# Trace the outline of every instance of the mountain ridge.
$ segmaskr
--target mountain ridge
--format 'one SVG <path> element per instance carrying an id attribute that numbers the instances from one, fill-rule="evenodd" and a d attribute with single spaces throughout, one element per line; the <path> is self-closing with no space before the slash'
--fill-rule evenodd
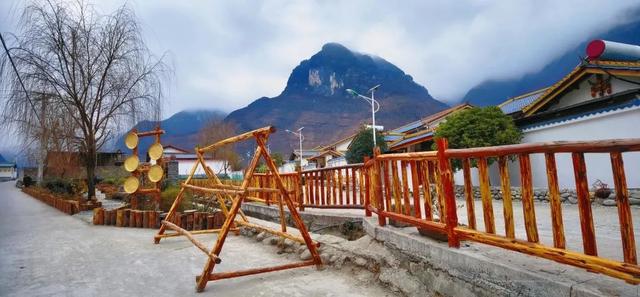
<path id="1" fill-rule="evenodd" d="M 447 105 L 433 98 L 425 87 L 414 82 L 412 77 L 393 64 L 380 57 L 355 52 L 338 43 L 327 43 L 316 53 L 309 58 L 301 61 L 292 71 L 282 92 L 276 97 L 260 97 L 246 106 L 230 113 L 225 120 L 236 124 L 239 131 L 247 131 L 268 125 L 275 125 L 280 131 L 273 134 L 270 144 L 272 150 L 288 153 L 297 147 L 297 139 L 283 130 L 305 127 L 305 140 L 304 147 L 309 148 L 328 143 L 344 137 L 358 129 L 362 123 L 371 122 L 370 104 L 361 99 L 347 94 L 346 89 L 351 88 L 363 94 L 374 85 L 381 84 L 375 95 L 382 108 L 376 115 L 376 124 L 395 127 L 445 109 Z M 240 147 L 241 152 L 251 152 L 252 146 Z"/>

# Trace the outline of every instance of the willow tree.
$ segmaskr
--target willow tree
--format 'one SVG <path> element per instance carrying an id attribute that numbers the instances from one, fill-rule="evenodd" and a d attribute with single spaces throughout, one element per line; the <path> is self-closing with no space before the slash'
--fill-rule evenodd
<path id="1" fill-rule="evenodd" d="M 55 136 L 64 135 L 67 139 L 83 157 L 86 173 L 89 198 L 95 195 L 95 172 L 98 152 L 119 128 L 119 124 L 144 118 L 158 118 L 161 104 L 162 87 L 161 82 L 166 78 L 167 68 L 162 59 L 154 57 L 144 43 L 138 21 L 132 10 L 123 6 L 109 14 L 101 14 L 92 6 L 79 2 L 39 1 L 25 6 L 19 25 L 21 31 L 11 35 L 8 53 L 1 56 L 2 84 L 10 91 L 4 102 L 3 117 L 4 122 L 12 125 L 19 131 L 43 131 L 50 117 L 66 119 L 70 122 L 63 133 L 58 132 Z"/>

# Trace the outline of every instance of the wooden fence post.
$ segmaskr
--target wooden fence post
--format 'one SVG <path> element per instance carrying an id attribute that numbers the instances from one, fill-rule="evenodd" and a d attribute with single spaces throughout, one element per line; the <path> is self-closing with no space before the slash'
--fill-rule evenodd
<path id="1" fill-rule="evenodd" d="M 370 205 L 370 197 L 366 194 L 370 194 L 368 190 L 368 184 L 367 184 L 369 179 L 366 177 L 371 173 L 366 169 L 364 164 L 362 170 L 364 174 L 361 174 L 362 178 L 360 182 L 361 184 L 361 196 L 362 194 L 362 185 L 365 184 L 365 188 L 364 188 L 366 191 L 364 197 L 365 216 L 367 217 L 371 217 L 372 213 L 369 207 Z M 364 163 L 365 165 L 369 160 L 369 157 L 365 156 L 364 159 Z"/>
<path id="2" fill-rule="evenodd" d="M 301 165 L 297 165 L 299 166 L 296 166 L 297 176 L 297 181 L 296 185 L 297 195 L 296 195 L 299 205 L 299 209 L 300 211 L 304 211 L 304 200 L 305 202 L 304 195 L 304 185 L 307 181 L 303 181 L 302 170 L 302 169 Z"/>
<path id="3" fill-rule="evenodd" d="M 439 169 L 444 197 L 446 216 L 446 226 L 449 246 L 451 247 L 460 248 L 460 241 L 455 230 L 458 224 L 457 209 L 453 187 L 453 178 L 450 161 L 446 155 L 446 151 L 448 148 L 448 143 L 446 139 L 442 138 L 438 138 L 436 139 L 438 150 L 437 154 Z"/>
<path id="4" fill-rule="evenodd" d="M 384 209 L 384 199 L 382 196 L 382 188 L 380 176 L 381 171 L 380 166 L 380 161 L 377 157 L 381 154 L 379 146 L 374 148 L 373 170 L 372 179 L 374 191 L 370 195 L 375 195 L 377 204 L 376 208 L 377 208 L 378 221 L 380 226 L 386 226 L 386 219 L 383 214 Z"/>

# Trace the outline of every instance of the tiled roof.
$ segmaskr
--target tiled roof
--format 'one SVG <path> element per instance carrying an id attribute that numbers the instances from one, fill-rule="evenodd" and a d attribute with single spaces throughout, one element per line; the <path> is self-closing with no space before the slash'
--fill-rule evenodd
<path id="1" fill-rule="evenodd" d="M 410 143 L 414 141 L 426 138 L 433 136 L 434 132 L 433 131 L 429 131 L 429 132 L 421 134 L 416 135 L 402 140 L 395 143 L 391 144 L 390 148 L 394 149 L 406 144 Z"/>
<path id="2" fill-rule="evenodd" d="M 523 130 L 527 130 L 547 126 L 563 123 L 583 118 L 585 118 L 614 111 L 626 109 L 636 108 L 640 107 L 640 99 L 633 99 L 633 100 L 623 103 L 613 105 L 609 105 L 598 109 L 588 111 L 581 113 L 547 120 L 534 123 L 533 124 L 521 127 Z"/>
<path id="3" fill-rule="evenodd" d="M 568 86 L 575 82 L 576 80 L 590 71 L 597 71 L 601 69 L 604 71 L 612 70 L 631 73 L 635 73 L 637 76 L 637 71 L 640 71 L 640 62 L 612 61 L 605 61 L 595 60 L 597 61 L 584 62 L 575 67 L 572 71 L 555 84 L 548 88 L 536 99 L 522 109 L 526 115 L 530 115 L 534 113 L 543 106 L 550 100 L 557 95 Z"/>
<path id="4" fill-rule="evenodd" d="M 527 106 L 539 98 L 544 92 L 548 88 L 544 88 L 539 90 L 522 95 L 515 97 L 509 99 L 503 103 L 499 105 L 501 109 L 505 114 L 509 114 L 514 113 L 520 111 Z"/>

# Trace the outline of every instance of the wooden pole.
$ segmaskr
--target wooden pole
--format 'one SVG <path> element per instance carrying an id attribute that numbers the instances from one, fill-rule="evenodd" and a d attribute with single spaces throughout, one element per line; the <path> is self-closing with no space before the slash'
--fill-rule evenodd
<path id="1" fill-rule="evenodd" d="M 456 233 L 455 229 L 458 225 L 457 208 L 454 191 L 453 190 L 453 177 L 450 162 L 447 157 L 448 141 L 444 138 L 438 138 L 436 141 L 438 149 L 438 158 L 442 187 L 444 196 L 446 215 L 446 226 L 449 246 L 451 247 L 460 248 L 460 241 Z"/>
<path id="2" fill-rule="evenodd" d="M 175 231 L 183 236 L 184 236 L 193 243 L 196 247 L 202 251 L 212 260 L 217 264 L 221 263 L 221 259 L 216 255 L 211 254 L 209 250 L 200 242 L 193 238 L 189 232 L 181 228 L 170 222 L 162 220 L 162 224 Z"/>

